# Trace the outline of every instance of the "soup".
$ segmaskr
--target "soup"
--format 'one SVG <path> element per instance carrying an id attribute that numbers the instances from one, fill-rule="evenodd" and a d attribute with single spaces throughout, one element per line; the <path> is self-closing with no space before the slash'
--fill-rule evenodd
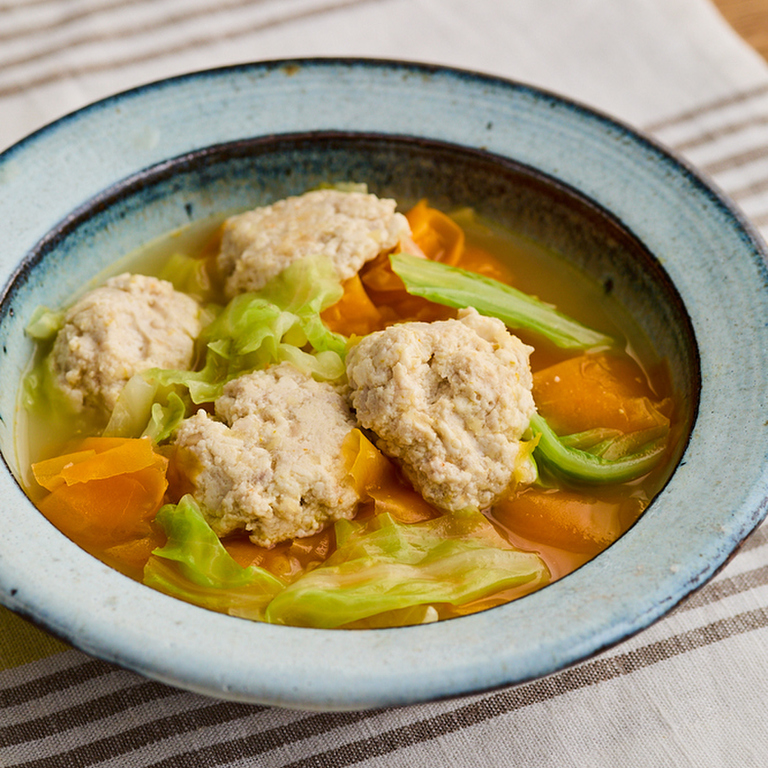
<path id="1" fill-rule="evenodd" d="M 681 427 L 666 369 L 634 322 L 613 299 L 607 286 L 595 283 L 542 247 L 460 208 L 447 215 L 422 201 L 404 213 L 389 212 L 374 254 L 340 272 L 313 252 L 254 277 L 240 265 L 272 214 L 204 221 L 152 243 L 111 270 L 102 325 L 121 324 L 134 309 L 114 313 L 114 300 L 158 290 L 156 305 L 166 308 L 157 343 L 181 336 L 179 357 L 143 357 L 151 363 L 95 394 L 81 387 L 84 322 L 62 342 L 74 319 L 62 311 L 40 310 L 28 329 L 39 345 L 24 386 L 26 416 L 19 428 L 20 455 L 26 456 L 25 490 L 44 515 L 79 545 L 121 572 L 183 600 L 245 618 L 304 626 L 360 628 L 422 623 L 478 611 L 515 599 L 566 575 L 610 545 L 635 522 L 668 478 Z M 326 238 L 339 253 L 360 232 L 352 225 Z M 303 237 L 291 223 L 277 242 L 299 252 Z M 368 194 L 354 186 L 326 192 L 349 200 Z M 407 384 L 397 377 L 418 354 Z M 331 452 L 330 472 L 317 474 Z"/>

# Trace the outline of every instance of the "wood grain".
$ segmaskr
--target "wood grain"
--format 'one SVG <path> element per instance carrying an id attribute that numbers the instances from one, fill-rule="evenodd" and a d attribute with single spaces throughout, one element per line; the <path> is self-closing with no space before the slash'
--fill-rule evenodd
<path id="1" fill-rule="evenodd" d="M 768 0 L 713 0 L 714 4 L 727 21 L 744 40 L 768 60 Z"/>

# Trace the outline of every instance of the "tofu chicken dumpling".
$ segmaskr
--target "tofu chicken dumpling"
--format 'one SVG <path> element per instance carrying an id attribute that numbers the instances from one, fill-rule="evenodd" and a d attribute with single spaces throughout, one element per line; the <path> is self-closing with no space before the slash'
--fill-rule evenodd
<path id="1" fill-rule="evenodd" d="M 170 282 L 153 277 L 126 273 L 107 280 L 105 284 L 87 293 L 66 312 L 63 326 L 56 337 L 50 358 L 50 368 L 55 380 L 77 411 L 86 408 L 111 411 L 126 382 L 136 374 L 153 367 L 163 368 L 188 369 L 193 362 L 195 339 L 200 332 L 199 305 L 193 298 L 175 290 Z"/>
<path id="2" fill-rule="evenodd" d="M 225 222 L 217 265 L 226 279 L 225 292 L 230 298 L 240 293 L 258 290 L 295 260 L 310 256 L 326 255 L 332 259 L 340 279 L 345 280 L 357 274 L 363 264 L 380 254 L 391 250 L 403 239 L 410 239 L 410 227 L 404 215 L 395 211 L 397 201 L 359 192 L 344 192 L 329 189 L 312 191 L 231 217 Z"/>
<path id="3" fill-rule="evenodd" d="M 228 383 L 215 403 L 216 419 L 202 409 L 180 425 L 174 439 L 176 445 L 193 456 L 197 465 L 190 475 L 194 494 L 213 530 L 220 536 L 245 530 L 255 544 L 268 547 L 287 539 L 310 536 L 335 520 L 354 517 L 359 499 L 356 492 L 347 481 L 348 469 L 342 453 L 342 442 L 356 425 L 347 402 L 331 384 L 316 381 L 286 362 L 269 368 L 244 375 Z"/>
<path id="4" fill-rule="evenodd" d="M 473 308 L 459 311 L 458 319 L 430 323 L 406 322 L 369 335 L 348 352 L 347 367 L 352 403 L 361 424 L 376 435 L 378 448 L 401 463 L 403 471 L 428 502 L 445 511 L 487 508 L 503 497 L 515 482 L 530 482 L 534 479 L 519 442 L 535 409 L 531 393 L 532 377 L 528 360 L 532 349 L 510 334 L 500 320 L 479 315 Z"/>

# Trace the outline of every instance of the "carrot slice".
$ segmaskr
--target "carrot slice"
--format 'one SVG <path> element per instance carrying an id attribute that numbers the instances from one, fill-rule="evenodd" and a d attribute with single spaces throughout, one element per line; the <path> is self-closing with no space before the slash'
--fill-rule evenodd
<path id="1" fill-rule="evenodd" d="M 387 294 L 407 294 L 401 279 L 392 271 L 388 253 L 383 253 L 363 266 L 359 274 L 366 290 Z"/>
<path id="2" fill-rule="evenodd" d="M 96 452 L 93 449 L 73 452 L 59 456 L 43 461 L 37 463 L 32 466 L 33 474 L 38 484 L 47 490 L 52 491 L 66 482 L 61 472 L 71 465 L 86 461 L 96 456 Z"/>
<path id="3" fill-rule="evenodd" d="M 425 501 L 422 496 L 401 481 L 397 469 L 365 436 L 360 430 L 355 429 L 348 435 L 342 448 L 350 463 L 349 475 L 362 500 L 373 500 L 376 514 L 387 512 L 400 522 L 409 523 L 419 522 L 437 517 L 440 513 Z"/>
<path id="4" fill-rule="evenodd" d="M 375 503 L 375 514 L 388 513 L 399 522 L 408 524 L 426 521 L 438 517 L 441 513 L 425 501 L 422 496 L 411 488 L 399 482 L 394 482 L 380 488 L 372 489 L 369 492 Z"/>
<path id="5" fill-rule="evenodd" d="M 406 320 L 431 321 L 453 316 L 448 309 L 411 295 L 406 291 L 402 281 L 392 270 L 388 253 L 383 253 L 363 266 L 359 275 L 345 282 L 343 298 L 322 313 L 323 319 L 332 330 L 348 335 L 365 335 L 395 322 Z M 446 215 L 422 201 L 406 214 L 413 231 L 412 244 L 425 257 L 454 264 L 465 251 L 464 231 Z M 404 250 L 408 250 L 408 240 L 400 244 Z M 475 254 L 474 258 L 484 261 L 484 257 Z"/>
<path id="6" fill-rule="evenodd" d="M 626 433 L 662 426 L 670 422 L 664 411 L 669 403 L 654 401 L 640 370 L 634 363 L 604 353 L 574 357 L 537 372 L 533 375 L 533 393 L 538 409 L 558 434 L 570 434 L 582 432 L 598 427 L 616 429 Z"/>
<path id="7" fill-rule="evenodd" d="M 463 230 L 452 219 L 442 212 L 428 206 L 426 200 L 422 200 L 405 214 L 411 227 L 413 241 L 421 248 L 427 258 L 455 266 L 464 249 L 465 237 Z"/>
<path id="8" fill-rule="evenodd" d="M 80 443 L 79 450 L 33 465 L 33 472 L 40 485 L 53 490 L 36 504 L 41 512 L 66 535 L 87 549 L 105 549 L 149 536 L 151 532 L 150 523 L 163 501 L 167 485 L 166 474 L 168 459 L 154 452 L 149 439 L 89 438 Z M 55 474 L 55 466 L 61 467 Z"/>
<path id="9" fill-rule="evenodd" d="M 357 335 L 362 336 L 384 327 L 383 316 L 366 292 L 358 274 L 344 282 L 344 292 L 340 300 L 323 312 L 321 316 L 326 325 L 333 331 L 348 336 Z"/>
<path id="10" fill-rule="evenodd" d="M 424 199 L 405 214 L 412 231 L 412 240 L 427 258 L 451 264 L 455 263 L 464 251 L 465 238 L 463 230 L 445 214 L 428 206 Z M 364 266 L 361 272 L 362 281 L 368 290 L 386 294 L 387 303 L 400 298 L 399 293 L 408 296 L 400 279 L 391 268 L 388 254 L 381 254 Z"/>
<path id="11" fill-rule="evenodd" d="M 68 485 L 88 482 L 92 480 L 104 479 L 124 474 L 130 474 L 154 465 L 158 460 L 158 455 L 154 453 L 150 439 L 141 439 L 125 440 L 122 444 L 95 455 L 92 459 L 71 464 L 63 468 L 61 472 L 62 477 Z"/>
<path id="12" fill-rule="evenodd" d="M 530 488 L 517 495 L 498 503 L 494 508 L 493 513 L 500 523 L 514 532 L 526 538 L 573 552 L 593 555 L 603 550 L 622 533 L 622 520 L 634 520 L 642 510 L 645 502 L 636 498 L 589 498 L 582 494 L 563 490 Z"/>
<path id="13" fill-rule="evenodd" d="M 167 537 L 161 532 L 155 531 L 154 527 L 146 536 L 110 547 L 103 551 L 103 560 L 132 578 L 141 579 L 144 567 L 153 551 L 166 543 Z"/>
<path id="14" fill-rule="evenodd" d="M 361 499 L 365 500 L 372 489 L 379 488 L 392 482 L 393 467 L 389 461 L 367 438 L 359 429 L 353 429 L 346 437 L 342 445 L 342 454 L 349 468 L 348 475 L 356 492 Z"/>
<path id="15" fill-rule="evenodd" d="M 38 508 L 55 526 L 75 542 L 86 548 L 104 548 L 148 535 L 150 531 L 150 523 L 162 502 L 162 484 L 153 480 L 151 476 L 159 474 L 154 469 L 146 469 L 131 475 L 124 475 L 67 486 L 63 485 L 38 502 Z"/>
<path id="16" fill-rule="evenodd" d="M 289 581 L 295 576 L 323 562 L 330 554 L 335 547 L 335 536 L 333 526 L 311 536 L 281 543 L 269 549 L 252 543 L 246 536 L 240 535 L 222 540 L 222 544 L 235 561 L 243 567 L 254 565 L 267 569 L 271 573 Z"/>

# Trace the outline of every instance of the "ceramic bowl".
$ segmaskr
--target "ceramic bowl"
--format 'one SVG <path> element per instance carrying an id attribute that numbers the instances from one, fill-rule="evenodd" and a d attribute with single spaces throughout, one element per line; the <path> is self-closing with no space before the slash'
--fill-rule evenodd
<path id="1" fill-rule="evenodd" d="M 602 114 L 526 85 L 446 68 L 383 61 L 309 60 L 261 63 L 199 73 L 149 85 L 92 105 L 45 128 L 0 155 L 0 277 L 5 286 L 0 311 L 1 372 L 0 443 L 5 465 L 0 472 L 0 601 L 84 651 L 172 685 L 228 699 L 310 709 L 355 709 L 402 704 L 487 690 L 546 675 L 606 648 L 648 626 L 715 573 L 765 515 L 768 480 L 768 277 L 763 244 L 732 205 L 701 176 L 648 139 Z M 328 631 L 257 624 L 200 609 L 148 589 L 99 563 L 55 530 L 28 501 L 19 485 L 14 435 L 20 378 L 32 350 L 23 330 L 36 305 L 56 306 L 122 255 L 161 234 L 215 211 L 252 207 L 339 178 L 367 181 L 373 191 L 411 202 L 425 195 L 437 206 L 464 202 L 553 248 L 596 279 L 632 312 L 669 363 L 685 419 L 675 468 L 664 488 L 635 526 L 598 557 L 560 581 L 515 602 L 478 614 L 431 625 L 369 631 Z"/>

